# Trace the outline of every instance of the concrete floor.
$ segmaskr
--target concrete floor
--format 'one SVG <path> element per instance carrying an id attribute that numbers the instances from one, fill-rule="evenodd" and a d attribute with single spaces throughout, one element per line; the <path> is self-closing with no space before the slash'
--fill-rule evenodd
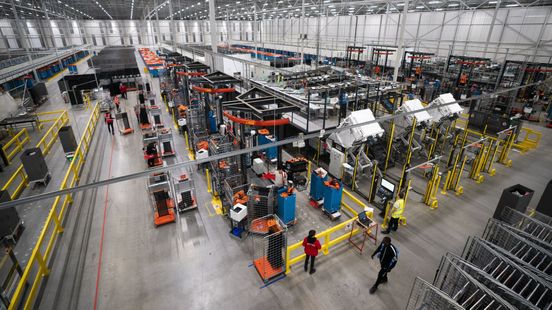
<path id="1" fill-rule="evenodd" d="M 265 287 L 251 264 L 251 239 L 238 240 L 228 236 L 229 225 L 222 217 L 215 215 L 203 175 L 195 174 L 199 209 L 180 214 L 176 223 L 154 228 L 153 213 L 146 190 L 146 179 L 138 179 L 87 191 L 77 195 L 66 224 L 66 229 L 38 308 L 45 309 L 348 309 L 404 309 L 416 275 L 431 282 L 441 257 L 447 251 L 460 253 L 468 236 L 481 234 L 488 218 L 493 212 L 503 188 L 520 183 L 536 191 L 532 204 L 536 204 L 552 173 L 552 136 L 549 129 L 539 128 L 545 134 L 539 148 L 524 155 L 512 152 L 513 168 L 496 165 L 497 174 L 479 185 L 469 179 L 463 182 L 465 195 L 439 195 L 439 208 L 434 210 L 410 198 L 406 212 L 408 223 L 391 236 L 400 250 L 399 263 L 389 277 L 389 283 L 382 285 L 376 294 L 370 295 L 368 290 L 375 280 L 379 267 L 369 256 L 376 246 L 368 244 L 364 256 L 345 243 L 331 250 L 330 255 L 317 258 L 317 272 L 313 275 L 304 273 L 300 264 L 284 279 Z M 146 165 L 141 152 L 142 143 L 139 131 L 127 136 L 109 136 L 103 122 L 99 123 L 80 184 L 145 170 Z M 290 229 L 290 244 L 300 239 L 309 228 L 321 230 L 334 224 L 307 204 L 304 196 L 297 205 L 299 223 Z M 182 161 L 187 159 L 183 138 L 177 136 L 175 142 L 178 156 L 171 160 Z M 132 92 L 124 105 L 130 112 L 137 96 Z M 136 126 L 135 114 L 129 113 L 132 125 Z M 159 95 L 158 80 L 153 80 L 154 88 Z M 165 121 L 170 125 L 170 118 L 165 112 Z M 144 65 L 137 55 L 139 66 Z"/>

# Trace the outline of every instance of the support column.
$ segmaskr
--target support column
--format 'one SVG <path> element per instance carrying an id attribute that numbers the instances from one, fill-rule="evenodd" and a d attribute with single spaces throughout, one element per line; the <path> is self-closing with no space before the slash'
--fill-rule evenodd
<path id="1" fill-rule="evenodd" d="M 538 50 L 542 42 L 542 40 L 545 30 L 546 29 L 548 25 L 548 21 L 550 17 L 552 10 L 552 9 L 548 8 L 548 11 L 546 17 L 544 21 L 545 21 L 542 25 L 540 30 L 538 38 L 536 43 L 534 52 L 532 56 L 532 62 L 536 62 L 536 58 L 538 53 Z"/>
<path id="2" fill-rule="evenodd" d="M 404 50 L 404 36 L 408 11 L 409 4 L 409 0 L 405 0 L 402 16 L 400 32 L 399 33 L 399 39 L 397 52 L 395 56 L 394 71 L 393 77 L 393 81 L 397 82 L 398 73 L 400 65 L 401 60 L 403 56 Z"/>
<path id="3" fill-rule="evenodd" d="M 487 52 L 489 44 L 489 42 L 491 38 L 494 27 L 494 25 L 496 21 L 497 14 L 499 10 L 501 4 L 501 0 L 497 0 L 496 3 L 495 10 L 494 10 L 492 18 L 486 40 L 483 55 L 483 57 L 486 57 Z"/>
<path id="4" fill-rule="evenodd" d="M 159 47 L 161 44 L 161 31 L 159 19 L 158 12 L 157 8 L 156 10 L 155 11 L 156 27 L 157 31 L 156 30 L 157 36 L 156 34 L 157 42 L 157 46 Z M 157 3 L 156 1 L 154 3 L 155 7 L 156 9 L 157 7 Z"/>
<path id="5" fill-rule="evenodd" d="M 211 52 L 212 50 L 211 61 L 212 65 L 211 66 L 213 71 L 222 70 L 220 63 L 219 65 L 220 60 L 217 55 L 218 51 L 217 47 L 218 45 L 217 29 L 216 18 L 216 11 L 215 0 L 209 0 L 209 19 L 211 36 Z"/>
<path id="6" fill-rule="evenodd" d="M 175 35 L 176 31 L 174 26 L 173 11 L 172 0 L 169 0 L 169 10 L 170 18 L 169 25 L 170 35 L 169 37 L 172 44 L 173 50 L 175 53 L 176 51 L 176 39 Z"/>
<path id="7" fill-rule="evenodd" d="M 29 45 L 27 41 L 28 37 L 25 31 L 25 27 L 26 27 L 21 21 L 19 17 L 19 15 L 15 6 L 15 4 L 14 0 L 11 0 L 12 10 L 15 18 L 16 28 L 14 31 L 18 36 L 20 38 L 20 42 L 22 46 L 25 50 L 27 56 L 30 62 L 31 61 L 32 63 L 32 58 L 29 53 Z"/>

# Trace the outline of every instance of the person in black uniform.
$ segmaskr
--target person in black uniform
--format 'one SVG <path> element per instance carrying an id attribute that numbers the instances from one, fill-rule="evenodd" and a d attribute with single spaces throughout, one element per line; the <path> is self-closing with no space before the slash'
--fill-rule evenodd
<path id="1" fill-rule="evenodd" d="M 396 247 L 391 244 L 391 237 L 384 237 L 382 242 L 371 256 L 372 259 L 377 255 L 380 261 L 381 267 L 376 281 L 374 285 L 370 289 L 370 293 L 373 294 L 381 283 L 386 283 L 388 280 L 387 275 L 395 266 L 398 260 L 398 251 Z"/>

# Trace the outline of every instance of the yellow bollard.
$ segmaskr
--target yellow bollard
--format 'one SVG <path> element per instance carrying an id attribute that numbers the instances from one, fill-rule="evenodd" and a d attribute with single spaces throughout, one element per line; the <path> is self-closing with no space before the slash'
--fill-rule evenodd
<path id="1" fill-rule="evenodd" d="M 383 229 L 387 229 L 389 220 L 388 215 L 389 215 L 390 207 L 390 202 L 387 202 L 386 209 L 385 208 L 385 213 L 383 221 L 382 225 L 381 223 L 381 228 Z"/>
<path id="2" fill-rule="evenodd" d="M 441 194 L 446 195 L 447 193 L 447 189 L 451 174 L 451 173 L 450 169 L 447 173 L 446 178 L 445 176 L 445 181 L 443 185 L 443 187 L 441 193 Z"/>
<path id="3" fill-rule="evenodd" d="M 212 193 L 211 182 L 210 178 L 209 169 L 206 169 L 205 171 L 206 175 L 207 189 L 208 192 L 211 193 Z"/>

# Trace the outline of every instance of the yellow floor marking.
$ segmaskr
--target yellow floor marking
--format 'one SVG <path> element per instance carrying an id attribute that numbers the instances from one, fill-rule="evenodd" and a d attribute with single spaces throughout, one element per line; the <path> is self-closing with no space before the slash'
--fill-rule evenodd
<path id="1" fill-rule="evenodd" d="M 214 209 L 217 215 L 222 215 L 222 204 L 221 200 L 217 197 L 216 197 L 212 199 L 212 206 Z"/>
<path id="2" fill-rule="evenodd" d="M 210 217 L 212 217 L 216 215 L 212 213 L 209 206 L 208 207 L 208 203 L 205 203 L 205 207 L 207 210 L 209 218 Z"/>

